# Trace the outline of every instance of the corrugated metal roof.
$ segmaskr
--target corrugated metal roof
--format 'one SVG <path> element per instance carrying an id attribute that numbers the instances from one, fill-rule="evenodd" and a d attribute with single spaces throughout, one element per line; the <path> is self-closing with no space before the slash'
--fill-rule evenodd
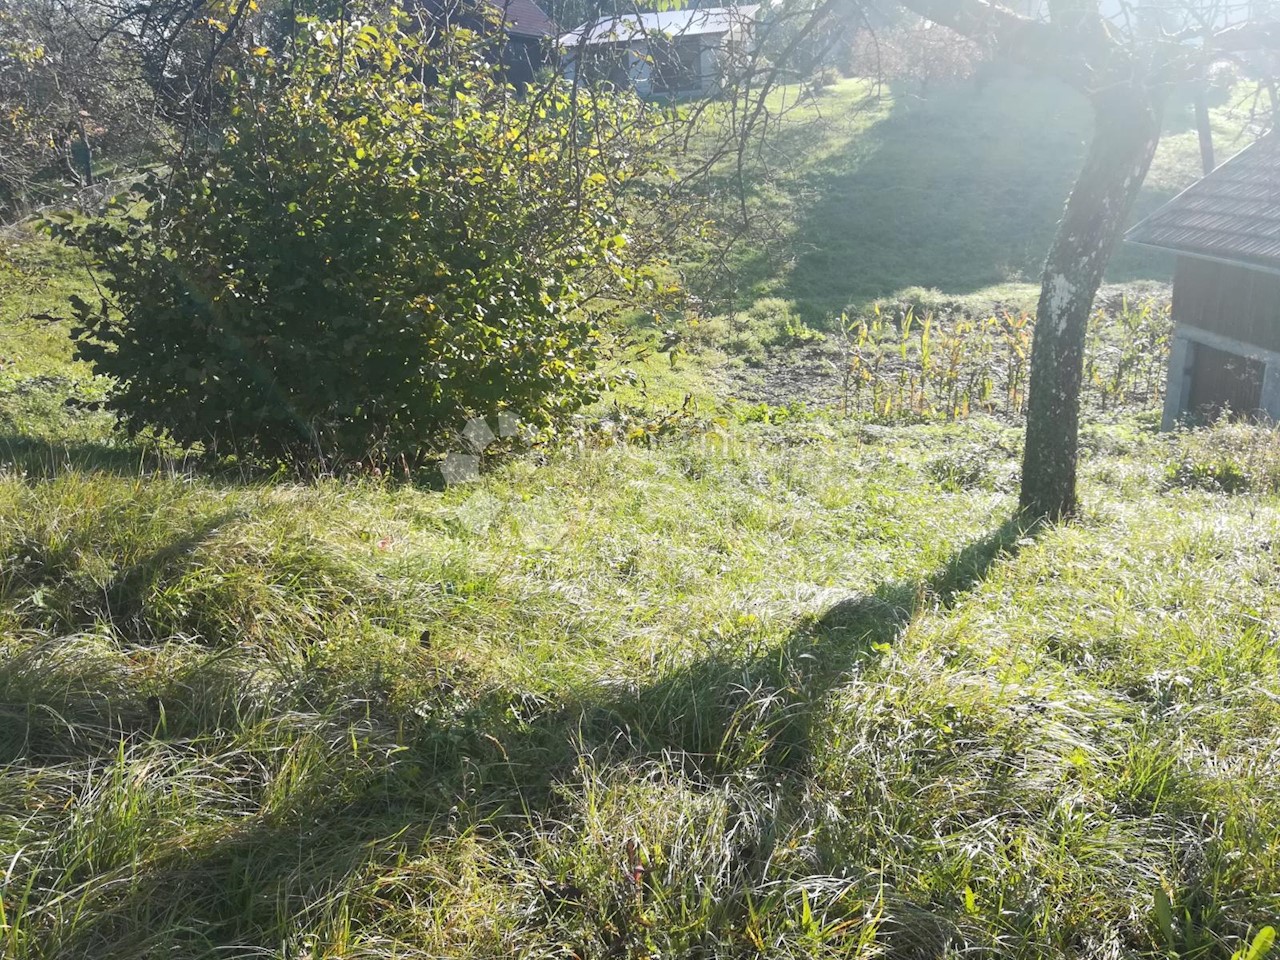
<path id="1" fill-rule="evenodd" d="M 562 46 L 571 47 L 581 44 L 596 44 L 626 42 L 659 33 L 672 37 L 721 34 L 742 30 L 754 23 L 759 4 L 751 5 L 689 9 L 616 16 L 586 23 L 560 37 Z"/>
<path id="2" fill-rule="evenodd" d="M 1280 271 L 1280 131 L 1271 132 L 1217 168 L 1126 233 L 1127 241 L 1192 255 Z"/>

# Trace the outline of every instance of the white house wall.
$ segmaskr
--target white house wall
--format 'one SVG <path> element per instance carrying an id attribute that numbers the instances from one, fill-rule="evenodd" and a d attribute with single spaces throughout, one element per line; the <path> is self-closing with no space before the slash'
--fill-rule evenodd
<path id="1" fill-rule="evenodd" d="M 648 52 L 648 44 L 638 40 L 618 52 L 619 64 L 624 70 L 629 81 L 640 95 L 654 95 L 654 68 Z M 707 92 L 715 88 L 719 78 L 726 38 L 722 36 L 705 38 L 701 42 L 698 85 L 682 92 Z M 576 57 L 569 55 L 565 67 L 565 76 L 571 80 L 576 76 L 577 68 Z"/>

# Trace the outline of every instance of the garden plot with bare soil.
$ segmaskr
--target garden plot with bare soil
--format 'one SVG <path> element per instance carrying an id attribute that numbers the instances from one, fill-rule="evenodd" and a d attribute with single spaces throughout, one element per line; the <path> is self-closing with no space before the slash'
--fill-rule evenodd
<path id="1" fill-rule="evenodd" d="M 1016 422 L 1024 415 L 1034 317 L 1024 309 L 998 304 L 979 310 L 967 303 L 933 300 L 877 303 L 858 316 L 842 315 L 826 333 L 799 324 L 779 301 L 692 327 L 694 343 L 722 350 L 728 357 L 722 369 L 728 395 L 744 401 L 782 407 L 804 406 L 882 420 L 962 419 L 978 413 Z M 1172 328 L 1168 293 L 1143 289 L 1110 288 L 1103 291 L 1090 326 L 1084 373 L 1084 403 L 1101 414 L 1157 408 L 1162 394 Z"/>

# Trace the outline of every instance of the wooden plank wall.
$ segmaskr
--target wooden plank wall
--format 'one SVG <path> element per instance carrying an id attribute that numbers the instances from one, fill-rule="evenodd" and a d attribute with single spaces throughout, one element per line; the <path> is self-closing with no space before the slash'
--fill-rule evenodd
<path id="1" fill-rule="evenodd" d="M 1173 316 L 1175 323 L 1191 325 L 1220 335 L 1280 352 L 1280 276 L 1246 268 L 1188 257 L 1179 257 L 1176 269 L 1173 296 Z"/>

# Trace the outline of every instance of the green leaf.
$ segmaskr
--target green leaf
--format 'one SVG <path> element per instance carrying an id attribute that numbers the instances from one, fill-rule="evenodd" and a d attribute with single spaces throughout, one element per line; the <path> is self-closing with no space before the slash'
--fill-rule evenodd
<path id="1" fill-rule="evenodd" d="M 1154 909 L 1156 921 L 1167 946 L 1171 951 L 1176 949 L 1176 935 L 1173 920 L 1171 901 L 1163 887 L 1157 886 L 1155 893 Z"/>
<path id="2" fill-rule="evenodd" d="M 1269 955 L 1276 941 L 1276 930 L 1271 926 L 1265 926 L 1258 931 L 1249 945 L 1238 950 L 1232 955 L 1232 960 L 1262 960 Z"/>

